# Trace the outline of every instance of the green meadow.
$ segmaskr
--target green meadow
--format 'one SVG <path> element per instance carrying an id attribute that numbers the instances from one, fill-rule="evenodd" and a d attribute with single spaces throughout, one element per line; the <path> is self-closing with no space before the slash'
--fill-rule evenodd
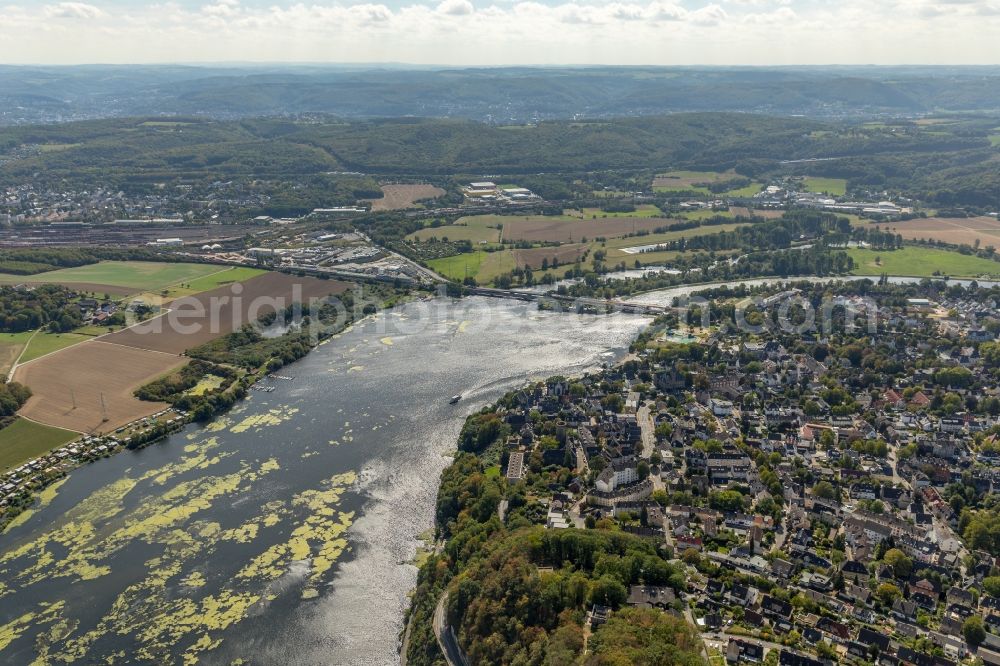
<path id="1" fill-rule="evenodd" d="M 908 246 L 894 251 L 881 251 L 854 248 L 847 250 L 857 265 L 853 272 L 857 275 L 879 275 L 927 277 L 939 276 L 962 277 L 979 277 L 985 275 L 995 276 L 1000 275 L 1000 262 L 948 250 Z"/>

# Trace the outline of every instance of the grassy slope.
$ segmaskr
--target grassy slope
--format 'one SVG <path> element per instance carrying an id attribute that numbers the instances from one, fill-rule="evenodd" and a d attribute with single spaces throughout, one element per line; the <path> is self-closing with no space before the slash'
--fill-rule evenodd
<path id="1" fill-rule="evenodd" d="M 984 275 L 1000 275 L 1000 262 L 947 250 L 917 247 L 905 247 L 899 250 L 887 252 L 853 248 L 848 251 L 858 266 L 853 272 L 859 275 L 879 275 L 883 273 L 890 275 L 926 277 L 937 275 L 945 275 L 955 277 L 978 277 Z M 880 258 L 880 263 L 876 264 L 875 258 Z"/>
<path id="2" fill-rule="evenodd" d="M 0 430 L 0 470 L 10 469 L 62 445 L 76 438 L 77 434 L 72 432 L 39 424 L 28 420 L 19 418 L 6 428 Z"/>
<path id="3" fill-rule="evenodd" d="M 846 194 L 847 181 L 845 179 L 817 177 L 806 177 L 804 180 L 804 186 L 809 192 L 822 193 L 826 193 L 833 196 L 842 196 Z"/>
<path id="4" fill-rule="evenodd" d="M 248 280 L 259 275 L 266 273 L 268 271 L 249 267 L 233 267 L 225 268 L 214 266 L 215 271 L 206 275 L 187 281 L 177 283 L 167 289 L 167 299 L 171 299 L 196 294 L 223 286 Z"/>
<path id="5" fill-rule="evenodd" d="M 499 242 L 499 229 L 478 225 L 447 225 L 438 227 L 430 227 L 408 234 L 407 239 L 426 240 L 433 238 L 442 239 L 446 238 L 451 241 L 459 241 L 466 240 L 476 243 L 484 241 L 494 243 Z"/>
<path id="6" fill-rule="evenodd" d="M 27 342 L 32 335 L 31 331 L 17 333 L 0 333 L 0 376 L 5 376 Z"/>
<path id="7" fill-rule="evenodd" d="M 93 336 L 75 333 L 57 333 L 39 332 L 30 342 L 21 359 L 21 364 L 67 347 L 92 339 Z"/>
<path id="8" fill-rule="evenodd" d="M 120 262 L 108 261 L 89 265 L 52 271 L 29 276 L 0 275 L 0 283 L 40 282 L 61 283 L 88 283 L 130 288 L 136 291 L 158 290 L 173 284 L 198 278 L 219 271 L 221 267 L 208 264 L 145 262 L 132 261 Z"/>
<path id="9" fill-rule="evenodd" d="M 725 172 L 672 171 L 662 175 L 667 176 L 676 176 L 678 180 L 677 184 L 659 185 L 653 187 L 653 191 L 663 193 L 693 191 L 708 196 L 713 196 L 713 193 L 706 187 L 693 186 L 692 182 L 716 182 L 732 178 L 739 177 L 735 172 Z M 746 187 L 719 193 L 714 195 L 720 197 L 749 197 L 761 191 L 763 187 L 762 183 L 755 181 Z"/>
<path id="10" fill-rule="evenodd" d="M 432 260 L 427 263 L 431 268 L 447 277 L 461 280 L 467 275 L 474 277 L 481 284 L 488 283 L 500 275 L 512 270 L 517 266 L 511 249 L 494 252 L 479 251 Z"/>

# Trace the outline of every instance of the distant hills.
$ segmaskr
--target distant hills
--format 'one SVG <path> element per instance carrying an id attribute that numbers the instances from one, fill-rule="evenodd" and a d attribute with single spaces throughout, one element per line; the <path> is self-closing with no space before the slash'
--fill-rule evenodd
<path id="1" fill-rule="evenodd" d="M 909 116 L 937 113 L 1000 113 L 1000 67 L 811 67 L 807 68 L 605 67 L 447 69 L 361 66 L 286 65 L 210 66 L 131 66 L 22 67 L 0 66 L 0 124 L 40 123 L 139 115 L 202 115 L 218 119 L 320 113 L 355 119 L 405 116 L 462 118 L 501 124 L 547 119 L 600 118 L 711 110 L 838 119 Z"/>

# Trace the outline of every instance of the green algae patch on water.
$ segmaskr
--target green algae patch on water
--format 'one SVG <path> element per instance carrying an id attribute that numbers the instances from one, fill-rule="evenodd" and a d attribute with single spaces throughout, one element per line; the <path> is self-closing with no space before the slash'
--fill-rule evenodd
<path id="1" fill-rule="evenodd" d="M 203 574 L 198 571 L 194 571 L 183 578 L 180 582 L 183 587 L 194 590 L 195 589 L 205 586 L 207 582 Z"/>
<path id="2" fill-rule="evenodd" d="M 310 512 L 291 532 L 286 541 L 272 545 L 259 554 L 236 574 L 236 579 L 273 581 L 285 574 L 293 562 L 310 562 L 310 581 L 317 582 L 332 566 L 346 548 L 347 544 L 343 535 L 353 522 L 354 512 L 339 513 L 335 510 L 344 491 L 356 481 L 356 473 L 350 472 L 333 477 L 326 482 L 324 489 L 304 491 L 293 498 L 292 507 L 305 507 Z"/>
<path id="3" fill-rule="evenodd" d="M 256 431 L 266 427 L 275 426 L 279 425 L 290 420 L 299 412 L 299 408 L 290 408 L 286 409 L 271 409 L 264 413 L 248 416 L 241 421 L 230 428 L 230 432 L 238 434 L 252 429 Z"/>
<path id="4" fill-rule="evenodd" d="M 298 594 L 307 599 L 319 595 L 317 587 L 347 547 L 345 535 L 355 515 L 337 510 L 343 495 L 357 480 L 353 472 L 323 480 L 318 488 L 304 490 L 287 501 L 273 499 L 235 520 L 209 509 L 255 496 L 261 480 L 283 468 L 276 457 L 241 463 L 231 473 L 211 474 L 212 468 L 233 453 L 216 451 L 218 440 L 210 436 L 202 441 L 187 441 L 179 459 L 110 484 L 84 498 L 55 525 L 0 556 L 0 597 L 19 594 L 37 584 L 47 594 L 62 595 L 41 583 L 59 578 L 74 585 L 113 575 L 114 595 L 98 611 L 86 604 L 66 610 L 62 604 L 40 605 L 0 628 L 0 652 L 16 641 L 18 651 L 33 643 L 35 664 L 77 663 L 148 663 L 197 664 L 203 654 L 219 647 L 228 628 L 254 614 L 283 593 L 271 584 L 299 560 L 308 564 L 307 581 Z M 233 543 L 249 545 L 218 571 L 204 571 L 206 558 Z M 251 431 L 289 420 L 298 410 L 271 410 L 262 418 L 238 423 Z M 145 556 L 131 565 L 121 558 L 139 548 L 146 550 L 153 546 L 156 557 Z M 261 538 L 280 540 L 276 545 L 252 547 Z M 43 499 L 47 505 L 57 496 L 57 485 Z"/>
<path id="5" fill-rule="evenodd" d="M 50 624 L 58 619 L 66 602 L 61 601 L 50 604 L 40 604 L 40 610 L 28 612 L 0 627 L 0 652 L 12 642 L 22 635 L 30 626 L 37 624 Z"/>
<path id="6" fill-rule="evenodd" d="M 24 524 L 34 515 L 35 511 L 29 508 L 22 511 L 6 525 L 2 533 L 5 534 L 14 529 Z"/>
<path id="7" fill-rule="evenodd" d="M 3 531 L 4 534 L 26 523 L 36 512 L 36 510 L 41 509 L 51 504 L 57 496 L 59 488 L 68 480 L 68 477 L 63 477 L 47 486 L 37 494 L 37 502 L 34 508 L 25 509 L 6 525 Z"/>

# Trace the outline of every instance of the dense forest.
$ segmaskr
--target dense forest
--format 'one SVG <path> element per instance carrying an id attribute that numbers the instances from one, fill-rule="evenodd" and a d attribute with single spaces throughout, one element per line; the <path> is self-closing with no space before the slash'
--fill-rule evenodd
<path id="1" fill-rule="evenodd" d="M 0 332 L 18 333 L 46 326 L 57 332 L 65 332 L 80 326 L 82 322 L 80 308 L 71 302 L 76 298 L 76 293 L 60 286 L 47 284 L 28 290 L 23 290 L 5 286 L 0 288 Z"/>
<path id="2" fill-rule="evenodd" d="M 0 175 L 9 181 L 120 187 L 125 190 L 149 188 L 165 180 L 267 179 L 290 184 L 275 191 L 274 210 L 300 209 L 321 203 L 315 194 L 302 201 L 300 189 L 311 193 L 322 185 L 331 188 L 326 201 L 363 199 L 377 188 L 373 177 L 405 176 L 474 178 L 484 173 L 512 175 L 552 200 L 570 194 L 573 183 L 595 172 L 643 174 L 644 187 L 655 172 L 673 168 L 737 172 L 728 182 L 796 172 L 847 178 L 852 188 L 899 191 L 943 206 L 961 203 L 994 207 L 1000 200 L 1000 175 L 991 141 L 999 120 L 988 117 L 970 117 L 929 125 L 903 121 L 866 125 L 744 114 L 707 112 L 592 121 L 550 121 L 507 127 L 457 120 L 411 118 L 346 122 L 331 118 L 301 120 L 269 118 L 223 121 L 188 118 L 163 122 L 142 118 L 92 121 L 55 125 L 0 128 L 0 157 L 7 152 L 11 159 L 0 161 Z M 54 144 L 59 150 L 41 150 Z"/>

